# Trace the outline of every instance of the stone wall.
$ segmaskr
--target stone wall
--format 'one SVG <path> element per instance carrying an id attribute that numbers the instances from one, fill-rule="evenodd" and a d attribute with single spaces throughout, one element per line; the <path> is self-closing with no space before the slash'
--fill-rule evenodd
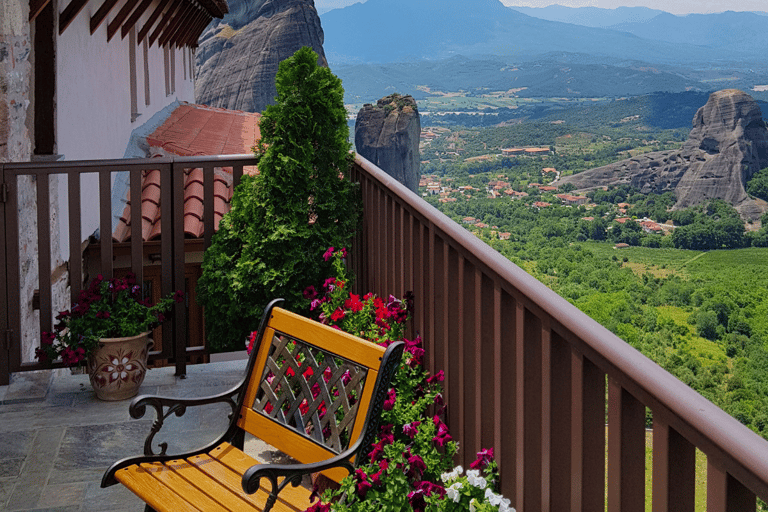
<path id="1" fill-rule="evenodd" d="M 0 162 L 20 162 L 32 160 L 31 138 L 28 127 L 28 117 L 31 113 L 30 105 L 31 85 L 31 48 L 29 16 L 29 2 L 25 0 L 4 0 L 0 5 Z M 36 188 L 35 180 L 29 176 L 20 176 L 18 182 L 19 253 L 20 289 L 16 294 L 9 292 L 10 299 L 21 297 L 21 330 L 22 362 L 34 361 L 34 348 L 39 345 L 39 311 L 33 310 L 32 303 L 34 291 L 39 288 L 38 275 L 37 211 Z M 53 284 L 52 297 L 54 313 L 69 306 L 68 272 L 55 272 L 58 277 Z M 51 226 L 58 226 L 58 177 L 50 176 L 51 202 Z M 51 271 L 58 268 L 66 268 L 59 257 L 59 239 L 55 235 L 52 239 L 52 253 L 54 257 Z"/>

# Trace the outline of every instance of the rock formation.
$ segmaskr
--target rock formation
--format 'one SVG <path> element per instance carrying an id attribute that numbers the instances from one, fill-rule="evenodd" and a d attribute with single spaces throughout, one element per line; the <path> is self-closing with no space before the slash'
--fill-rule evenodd
<path id="1" fill-rule="evenodd" d="M 711 94 L 706 104 L 697 111 L 689 137 L 681 149 L 649 153 L 563 178 L 557 184 L 572 183 L 578 189 L 589 189 L 601 186 L 630 184 L 644 193 L 674 191 L 677 199 L 675 209 L 684 208 L 716 198 L 722 199 L 734 206 L 746 220 L 757 220 L 765 208 L 748 197 L 744 186 L 754 173 L 768 166 L 768 132 L 759 106 L 748 94 L 732 88 Z"/>
<path id="2" fill-rule="evenodd" d="M 417 192 L 420 175 L 420 164 L 419 141 L 421 129 L 420 118 L 415 100 L 409 95 L 393 94 L 377 101 L 376 105 L 367 104 L 358 112 L 355 128 L 355 144 L 357 152 L 414 192 Z"/>
<path id="3" fill-rule="evenodd" d="M 328 66 L 322 46 L 324 37 L 319 18 L 313 0 L 229 0 L 230 13 L 221 20 L 215 19 L 201 36 L 196 57 L 196 82 L 195 99 L 197 103 L 234 110 L 260 112 L 268 105 L 273 103 L 276 95 L 275 78 L 279 63 L 290 56 L 303 46 L 310 46 L 319 56 L 319 64 Z"/>

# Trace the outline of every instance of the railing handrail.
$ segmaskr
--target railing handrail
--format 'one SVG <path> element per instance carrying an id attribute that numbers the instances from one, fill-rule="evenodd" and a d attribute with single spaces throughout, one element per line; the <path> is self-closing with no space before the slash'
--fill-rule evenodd
<path id="1" fill-rule="evenodd" d="M 559 333 L 571 342 L 575 337 L 581 340 L 591 352 L 593 363 L 658 414 L 662 414 L 667 423 L 717 462 L 759 496 L 768 498 L 768 442 L 668 372 L 499 253 L 482 242 L 447 216 L 429 204 L 360 155 L 355 155 L 355 162 L 416 214 L 445 234 L 447 239 L 454 242 L 464 255 L 499 276 L 510 285 L 509 291 L 516 296 L 521 295 L 554 320 L 554 331 L 559 323 L 564 331 Z M 658 406 L 670 412 L 669 418 Z"/>

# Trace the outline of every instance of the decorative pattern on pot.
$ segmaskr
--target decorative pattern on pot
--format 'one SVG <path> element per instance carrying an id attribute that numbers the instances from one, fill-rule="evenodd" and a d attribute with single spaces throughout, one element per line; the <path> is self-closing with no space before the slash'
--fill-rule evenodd
<path id="1" fill-rule="evenodd" d="M 99 345 L 88 358 L 88 371 L 91 383 L 99 399 L 108 401 L 123 400 L 135 396 L 144 380 L 147 369 L 147 359 L 149 351 L 153 344 L 149 337 L 149 330 L 137 336 L 120 338 L 103 338 L 99 340 Z"/>

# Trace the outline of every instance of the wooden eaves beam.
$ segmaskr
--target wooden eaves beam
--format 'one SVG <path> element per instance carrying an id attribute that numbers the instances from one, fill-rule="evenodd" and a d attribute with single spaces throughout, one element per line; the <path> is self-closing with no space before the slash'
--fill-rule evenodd
<path id="1" fill-rule="evenodd" d="M 170 8 L 166 12 L 159 23 L 150 36 L 149 41 L 150 47 L 155 41 L 179 9 L 183 0 L 174 0 Z"/>
<path id="2" fill-rule="evenodd" d="M 125 20 L 132 11 L 136 8 L 138 4 L 138 0 L 128 0 L 125 4 L 120 10 L 114 19 L 108 24 L 107 33 L 107 40 L 110 41 L 117 31 L 120 26 Z"/>
<path id="3" fill-rule="evenodd" d="M 71 0 L 59 17 L 59 35 L 61 35 L 85 6 L 89 0 Z"/>
<path id="4" fill-rule="evenodd" d="M 149 7 L 152 1 L 153 0 L 143 0 L 139 6 L 122 26 L 121 31 L 121 38 L 125 38 L 130 31 L 135 25 L 139 19 Z M 137 43 L 142 40 L 137 39 Z"/>
<path id="5" fill-rule="evenodd" d="M 170 38 L 176 31 L 183 21 L 186 21 L 188 17 L 195 9 L 194 5 L 190 3 L 185 3 L 180 7 L 175 15 L 162 32 L 158 39 L 158 43 L 161 47 L 166 45 Z"/>
<path id="6" fill-rule="evenodd" d="M 30 0 L 30 5 L 29 20 L 30 24 L 42 11 L 50 2 L 50 0 Z"/>
<path id="7" fill-rule="evenodd" d="M 101 24 L 106 18 L 109 13 L 117 4 L 118 0 L 106 0 L 97 11 L 91 18 L 90 23 L 90 32 L 92 36 Z"/>
<path id="8" fill-rule="evenodd" d="M 190 31 L 189 36 L 185 39 L 184 43 L 191 47 L 196 47 L 199 45 L 197 43 L 201 33 L 210 22 L 212 18 L 210 16 L 206 15 L 199 21 L 195 28 Z"/>
<path id="9" fill-rule="evenodd" d="M 158 5 L 150 16 L 150 17 L 141 29 L 137 37 L 137 41 L 142 41 L 146 36 L 170 0 L 161 0 L 159 5 Z"/>
<path id="10" fill-rule="evenodd" d="M 206 13 L 202 10 L 198 10 L 188 25 L 184 26 L 178 33 L 174 39 L 175 44 L 179 47 L 184 46 L 192 33 L 194 33 L 197 27 L 206 16 Z"/>
<path id="11" fill-rule="evenodd" d="M 180 42 L 184 36 L 190 29 L 190 28 L 195 26 L 203 10 L 198 7 L 194 7 L 176 28 L 167 40 L 167 42 L 178 47 L 180 46 Z"/>

